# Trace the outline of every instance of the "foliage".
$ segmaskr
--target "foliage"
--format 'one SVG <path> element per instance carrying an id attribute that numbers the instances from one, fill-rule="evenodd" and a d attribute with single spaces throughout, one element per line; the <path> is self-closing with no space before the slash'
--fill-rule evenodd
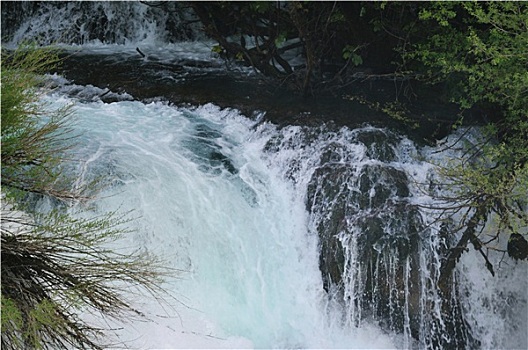
<path id="1" fill-rule="evenodd" d="M 347 60 L 351 59 L 354 66 L 358 66 L 363 63 L 362 57 L 355 52 L 360 48 L 358 47 L 353 47 L 350 45 L 346 45 L 343 49 L 343 59 Z"/>
<path id="2" fill-rule="evenodd" d="M 382 46 L 396 52 L 392 67 L 398 67 L 399 71 L 384 74 L 370 73 L 362 76 L 394 79 L 394 83 L 411 85 L 413 79 L 425 80 L 433 84 L 445 86 L 448 100 L 438 97 L 443 102 L 455 102 L 463 112 L 478 107 L 488 114 L 489 125 L 482 129 L 484 137 L 478 142 L 467 147 L 464 156 L 439 169 L 445 183 L 450 183 L 454 194 L 447 198 L 438 198 L 446 204 L 441 210 L 452 208 L 451 214 L 466 210 L 455 233 L 470 228 L 451 260 L 456 261 L 470 239 L 479 250 L 485 245 L 476 238 L 477 230 L 492 218 L 497 217 L 499 230 L 506 228 L 512 233 L 519 232 L 512 225 L 516 220 L 521 227 L 526 219 L 526 202 L 523 196 L 527 191 L 526 169 L 528 158 L 528 59 L 528 5 L 523 2 L 304 2 L 295 1 L 286 3 L 261 2 L 209 3 L 190 3 L 204 26 L 204 31 L 219 43 L 216 51 L 243 60 L 266 76 L 275 78 L 291 89 L 309 95 L 326 90 L 334 92 L 352 84 L 358 75 L 356 66 L 374 66 L 375 56 L 389 56 Z M 419 127 L 406 104 L 399 101 L 392 102 L 368 101 L 363 98 L 362 102 L 413 128 Z M 286 58 L 300 49 L 305 64 L 293 67 Z M 452 128 L 465 126 L 462 118 L 456 121 L 452 119 Z M 384 60 L 384 66 L 390 66 L 390 61 Z"/>
<path id="3" fill-rule="evenodd" d="M 480 138 L 464 144 L 464 151 L 460 156 L 451 158 L 449 162 L 435 165 L 443 186 L 448 190 L 434 195 L 438 203 L 432 208 L 442 213 L 441 219 L 454 218 L 456 224 L 449 226 L 454 237 L 460 237 L 446 258 L 442 271 L 443 278 L 448 279 L 460 256 L 465 250 L 468 243 L 472 244 L 474 248 L 480 252 L 485 260 L 487 269 L 494 275 L 494 269 L 488 258 L 488 250 L 497 250 L 495 243 L 507 234 L 516 235 L 520 233 L 526 235 L 526 227 L 528 227 L 528 203 L 526 195 L 528 188 L 528 167 L 526 163 L 520 162 L 515 158 L 505 158 L 512 153 L 506 143 L 491 142 L 483 133 Z M 511 255 L 516 246 L 510 246 L 507 251 Z M 488 224 L 492 225 L 492 230 L 482 230 Z M 459 231 L 461 236 L 455 235 Z"/>
<path id="4" fill-rule="evenodd" d="M 66 348 L 70 346 L 84 348 L 103 348 L 95 339 L 103 335 L 102 330 L 83 321 L 78 315 L 82 312 L 98 313 L 115 318 L 139 314 L 122 295 L 124 288 L 138 287 L 155 295 L 159 293 L 160 270 L 155 268 L 156 261 L 146 253 L 127 254 L 108 248 L 110 243 L 116 241 L 126 232 L 121 226 L 127 219 L 114 213 L 108 213 L 100 217 L 87 220 L 75 218 L 71 215 L 56 211 L 24 218 L 10 210 L 3 210 L 2 218 L 2 296 L 9 304 L 13 318 L 5 321 L 10 327 L 2 328 L 2 346 L 17 348 Z M 24 321 L 22 324 L 18 321 L 21 317 Z"/>
<path id="5" fill-rule="evenodd" d="M 450 184 L 451 195 L 439 198 L 445 201 L 444 209 L 451 213 L 462 213 L 458 230 L 465 232 L 455 248 L 446 260 L 446 277 L 469 241 L 485 258 L 488 269 L 493 273 L 493 269 L 483 249 L 504 231 L 517 234 L 528 225 L 528 136 L 528 4 L 521 2 L 449 2 L 445 3 L 431 3 L 421 9 L 419 15 L 425 26 L 433 28 L 428 36 L 416 43 L 414 51 L 407 53 L 407 58 L 419 61 L 426 68 L 427 78 L 433 83 L 448 81 L 450 88 L 450 98 L 464 109 L 482 106 L 492 113 L 489 125 L 481 129 L 483 138 L 466 145 L 465 152 L 460 159 L 454 159 L 449 165 L 438 167 L 445 181 Z M 484 237 L 479 234 L 478 227 L 482 227 L 493 218 L 496 222 L 496 234 L 491 237 Z"/>
<path id="6" fill-rule="evenodd" d="M 155 258 L 144 252 L 126 253 L 110 247 L 127 232 L 124 225 L 130 220 L 128 214 L 113 212 L 90 218 L 77 204 L 90 199 L 86 194 L 91 188 L 76 185 L 74 177 L 65 171 L 65 151 L 74 145 L 74 139 L 68 129 L 72 114 L 70 109 L 50 110 L 40 102 L 44 81 L 39 74 L 58 62 L 57 54 L 50 49 L 37 49 L 29 45 L 23 45 L 13 53 L 2 52 L 2 129 L 1 168 L 2 176 L 1 249 L 1 291 L 2 313 L 1 347 L 7 349 L 36 349 L 81 348 L 100 349 L 106 346 L 102 341 L 103 329 L 89 323 L 80 317 L 81 312 L 98 314 L 102 317 L 122 318 L 141 314 L 130 304 L 123 292 L 147 292 L 157 299 L 163 292 L 160 287 L 162 275 L 168 273 Z M 53 209 L 38 211 L 35 201 L 51 200 Z"/>
<path id="7" fill-rule="evenodd" d="M 404 104 L 400 103 L 399 101 L 381 102 L 377 101 L 373 102 L 368 100 L 363 97 L 359 96 L 353 96 L 345 95 L 344 98 L 361 103 L 361 104 L 366 105 L 372 110 L 382 112 L 392 119 L 396 121 L 402 125 L 409 127 L 411 129 L 417 129 L 419 126 L 419 122 L 414 118 L 410 116 L 411 114 L 406 108 Z"/>
<path id="8" fill-rule="evenodd" d="M 451 98 L 463 107 L 468 108 L 479 102 L 485 101 L 499 104 L 516 117 L 525 115 L 527 108 L 528 65 L 528 4 L 521 2 L 451 2 L 449 3 L 434 3 L 420 11 L 420 18 L 436 30 L 426 40 L 417 44 L 416 50 L 408 56 L 417 59 L 428 67 L 433 68 L 430 72 L 436 75 L 437 79 L 455 79 L 460 90 Z"/>
<path id="9" fill-rule="evenodd" d="M 213 47 L 213 52 L 220 53 L 227 59 L 235 58 L 244 62 L 266 77 L 270 78 L 293 91 L 308 95 L 347 84 L 349 70 L 363 63 L 362 53 L 367 46 L 361 37 L 350 33 L 355 28 L 349 25 L 347 13 L 360 12 L 361 8 L 353 4 L 351 9 L 343 9 L 347 6 L 336 2 L 311 2 L 294 1 L 285 3 L 265 2 L 188 2 L 202 23 L 204 32 L 220 45 Z M 299 56 L 304 59 L 304 64 L 292 64 L 291 57 Z M 366 23 L 366 19 L 355 23 Z"/>
<path id="10" fill-rule="evenodd" d="M 2 52 L 2 96 L 1 117 L 2 129 L 1 133 L 2 141 L 1 157 L 2 167 L 2 177 L 1 182 L 5 192 L 8 197 L 23 195 L 28 192 L 49 195 L 62 199 L 74 196 L 80 196 L 80 193 L 70 193 L 67 181 L 58 170 L 60 159 L 59 155 L 71 146 L 69 134 L 69 130 L 66 126 L 70 117 L 69 106 L 53 112 L 45 113 L 46 108 L 39 103 L 41 92 L 37 89 L 43 82 L 42 77 L 38 74 L 51 68 L 59 62 L 58 56 L 49 49 L 37 49 L 30 45 L 24 45 L 12 53 Z"/>

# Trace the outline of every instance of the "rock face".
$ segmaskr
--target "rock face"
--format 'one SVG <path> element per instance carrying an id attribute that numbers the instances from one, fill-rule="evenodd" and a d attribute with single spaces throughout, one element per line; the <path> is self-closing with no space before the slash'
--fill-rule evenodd
<path id="1" fill-rule="evenodd" d="M 419 209 L 409 201 L 411 195 L 409 180 L 405 172 L 397 167 L 396 138 L 375 130 L 357 134 L 357 142 L 365 147 L 365 158 L 358 162 L 344 162 L 342 150 L 338 144 L 330 144 L 322 154 L 320 164 L 314 172 L 308 186 L 307 209 L 311 213 L 312 223 L 320 238 L 320 266 L 325 290 L 333 292 L 342 300 L 346 315 L 354 324 L 358 324 L 365 318 L 374 319 L 387 330 L 404 333 L 419 341 L 420 346 L 445 347 L 464 347 L 472 343 L 457 300 L 456 292 L 448 296 L 440 296 L 434 281 L 438 277 L 430 274 L 440 255 L 437 250 L 442 248 L 424 223 Z M 441 309 L 441 314 L 436 317 L 432 311 Z"/>

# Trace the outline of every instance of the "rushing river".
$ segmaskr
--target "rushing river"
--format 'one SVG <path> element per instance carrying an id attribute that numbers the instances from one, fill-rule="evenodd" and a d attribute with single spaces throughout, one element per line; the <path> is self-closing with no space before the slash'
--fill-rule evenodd
<path id="1" fill-rule="evenodd" d="M 304 159 L 307 168 L 295 174 L 297 182 L 284 178 L 294 154 L 264 153 L 265 144 L 278 133 L 274 125 L 264 124 L 254 127 L 258 121 L 248 119 L 234 110 L 221 110 L 213 105 L 185 109 L 175 108 L 159 102 L 147 104 L 139 102 L 124 101 L 108 104 L 97 102 L 76 104 L 76 130 L 83 134 L 76 155 L 80 161 L 81 178 L 90 179 L 96 176 L 104 176 L 111 186 L 96 203 L 97 210 L 134 209 L 133 215 L 140 217 L 132 223 L 137 230 L 122 244 L 147 248 L 169 262 L 171 267 L 180 270 L 178 278 L 170 283 L 171 292 L 183 303 L 174 305 L 176 314 L 167 319 L 156 318 L 152 324 L 132 324 L 141 337 L 138 341 L 141 347 L 194 347 L 199 345 L 215 347 L 301 348 L 358 347 L 393 348 L 398 340 L 367 324 L 362 329 L 348 329 L 343 327 L 338 311 L 330 304 L 322 287 L 321 274 L 318 267 L 318 235 L 309 231 L 304 192 L 310 173 L 310 159 Z M 64 97 L 52 96 L 52 100 L 65 103 Z M 140 309 L 148 311 L 154 306 L 148 303 Z M 298 130 L 291 128 L 283 132 L 295 134 Z"/>
<path id="2" fill-rule="evenodd" d="M 81 134 L 75 154 L 80 182 L 103 176 L 108 187 L 90 210 L 94 213 L 111 210 L 132 210 L 136 218 L 131 225 L 136 230 L 121 243 L 132 250 L 140 247 L 155 253 L 180 272 L 164 285 L 178 301 L 163 309 L 155 300 L 137 299 L 138 308 L 146 313 L 150 321 L 131 322 L 115 333 L 116 341 L 125 341 L 142 348 L 209 347 L 240 348 L 395 348 L 426 346 L 427 340 L 412 339 L 408 321 L 402 334 L 379 326 L 377 320 L 360 316 L 369 313 L 325 291 L 319 265 L 321 246 L 318 228 L 331 214 L 323 208 L 313 207 L 307 212 L 307 200 L 323 158 L 339 173 L 341 166 L 374 164 L 393 167 L 410 174 L 419 184 L 430 174 L 431 164 L 422 160 L 431 150 L 419 150 L 405 137 L 393 135 L 392 159 L 382 162 L 360 135 L 375 133 L 390 138 L 391 131 L 366 126 L 359 129 L 293 126 L 281 128 L 262 120 L 261 114 L 248 119 L 236 110 L 222 109 L 212 104 L 183 108 L 160 102 L 147 103 L 125 100 L 111 103 L 85 101 L 102 93 L 98 88 L 65 85 L 46 99 L 57 105 L 75 102 L 76 117 L 75 130 Z M 477 255 L 472 252 L 464 255 L 459 276 L 464 281 L 462 302 L 474 336 L 480 338 L 482 348 L 521 348 L 527 344 L 521 330 L 526 326 L 526 279 L 526 265 L 509 263 L 499 268 L 497 281 L 488 275 Z M 352 270 L 345 273 L 345 294 L 363 288 L 361 275 Z M 341 238 L 349 253 L 347 260 L 360 255 L 358 242 L 343 234 Z M 426 240 L 422 258 L 435 260 L 436 239 Z M 420 202 L 430 200 L 411 185 L 411 201 Z M 429 289 L 420 297 L 438 302 L 438 298 Z M 368 190 L 370 201 L 376 200 L 376 190 L 384 191 L 375 186 Z M 431 271 L 423 270 L 421 279 L 432 279 Z M 354 186 L 350 180 L 340 187 Z M 322 203 L 332 210 L 333 202 Z M 407 290 L 409 301 L 415 297 Z"/>
<path id="3" fill-rule="evenodd" d="M 67 63 L 64 72 L 73 82 L 58 75 L 50 76 L 56 88 L 44 99 L 53 106 L 75 103 L 74 132 L 80 135 L 72 154 L 74 174 L 82 182 L 101 177 L 107 187 L 86 210 L 89 215 L 115 210 L 132 211 L 131 233 L 118 243 L 126 252 L 141 249 L 154 253 L 177 272 L 162 285 L 174 298 L 162 304 L 145 295 L 127 294 L 147 319 L 107 324 L 109 341 L 135 348 L 445 348 L 528 349 L 527 263 L 518 263 L 498 252 L 489 252 L 497 276 L 490 276 L 479 254 L 472 250 L 462 255 L 453 279 L 451 300 L 442 300 L 437 285 L 443 252 L 457 239 L 445 235 L 435 220 L 435 212 L 423 210 L 420 205 L 433 203 L 435 171 L 432 162 L 443 163 L 457 152 L 455 148 L 418 146 L 408 137 L 358 107 L 329 105 L 324 107 L 325 122 L 297 109 L 297 104 L 259 95 L 261 91 L 242 79 L 254 73 L 241 67 L 235 80 L 226 78 L 223 62 L 211 53 L 211 44 L 183 25 L 173 26 L 186 18 L 184 12 L 159 13 L 138 3 L 44 3 L 38 6 L 29 3 L 13 6 L 13 13 L 1 13 L 13 46 L 23 37 L 42 38 L 44 44 L 64 41 L 68 51 L 81 59 Z M 256 110 L 238 110 L 239 99 L 260 99 Z M 347 124 L 329 122 L 341 118 L 357 120 Z M 496 248 L 504 249 L 507 237 L 496 241 Z M 443 144 L 450 144 L 462 134 L 452 134 Z M 148 54 L 143 58 L 134 50 L 138 45 Z M 200 96 L 185 101 L 188 91 Z M 265 115 L 274 108 L 275 119 Z M 221 95 L 222 107 L 213 102 Z M 134 25 L 122 20 L 128 15 Z M 280 117 L 287 108 L 289 117 Z M 100 323 L 90 315 L 83 316 Z"/>

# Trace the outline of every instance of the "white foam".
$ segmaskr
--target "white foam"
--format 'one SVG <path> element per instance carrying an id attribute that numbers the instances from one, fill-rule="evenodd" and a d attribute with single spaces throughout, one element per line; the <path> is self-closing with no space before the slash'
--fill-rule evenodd
<path id="1" fill-rule="evenodd" d="M 208 105 L 192 110 L 177 109 L 162 103 L 143 104 L 139 102 L 124 101 L 110 104 L 95 102 L 78 104 L 76 127 L 83 135 L 76 153 L 81 161 L 81 178 L 87 180 L 93 176 L 104 175 L 115 180 L 107 196 L 97 202 L 98 210 L 110 210 L 121 205 L 123 210 L 134 209 L 139 218 L 134 224 L 138 231 L 127 238 L 123 245 L 149 249 L 169 261 L 172 267 L 183 271 L 177 280 L 169 281 L 166 288 L 187 306 L 174 302 L 172 310 L 158 317 L 161 312 L 155 301 L 142 300 L 141 306 L 153 321 L 129 323 L 117 336 L 140 348 L 227 348 L 254 347 L 258 348 L 357 347 L 394 348 L 394 339 L 367 323 L 359 329 L 344 327 L 340 320 L 340 314 L 328 308 L 318 265 L 317 238 L 309 233 L 303 199 L 283 177 L 281 165 L 272 166 L 263 159 L 262 148 L 275 128 L 264 123 L 257 132 L 251 129 L 253 122 L 235 112 Z M 200 141 L 197 130 L 211 133 L 200 147 L 201 152 L 209 146 L 227 156 L 239 171 L 233 174 L 220 164 L 201 161 L 191 146 Z"/>

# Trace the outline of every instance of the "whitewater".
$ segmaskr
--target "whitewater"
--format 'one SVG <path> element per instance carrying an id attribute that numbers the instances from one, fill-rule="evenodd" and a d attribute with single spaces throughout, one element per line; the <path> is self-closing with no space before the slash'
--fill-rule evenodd
<path id="1" fill-rule="evenodd" d="M 132 101 L 109 103 L 96 102 L 76 104 L 76 131 L 81 134 L 75 156 L 79 161 L 78 169 L 80 181 L 88 181 L 102 175 L 109 187 L 93 205 L 94 214 L 119 208 L 124 211 L 133 210 L 135 232 L 127 236 L 124 247 L 147 249 L 166 261 L 180 273 L 167 281 L 166 289 L 178 300 L 168 308 L 154 301 L 138 300 L 138 308 L 152 320 L 128 324 L 115 335 L 129 346 L 144 348 L 185 348 L 208 347 L 241 348 L 395 348 L 395 338 L 368 324 L 360 329 L 344 329 L 335 305 L 330 305 L 322 288 L 321 274 L 318 268 L 318 244 L 316 234 L 307 230 L 307 214 L 302 193 L 296 191 L 293 184 L 284 178 L 280 162 L 263 153 L 264 145 L 276 131 L 274 126 L 265 123 L 255 127 L 259 120 L 250 120 L 234 110 L 221 110 L 212 104 L 188 109 L 176 108 L 162 102 L 144 103 Z M 52 96 L 54 104 L 72 102 L 63 96 Z"/>
<path id="2" fill-rule="evenodd" d="M 248 117 L 233 109 L 222 109 L 212 103 L 200 106 L 177 107 L 162 101 L 147 103 L 127 100 L 131 96 L 121 95 L 122 101 L 107 104 L 97 99 L 102 89 L 64 84 L 61 89 L 46 97 L 51 107 L 75 103 L 75 133 L 79 134 L 78 145 L 72 152 L 79 183 L 102 177 L 107 187 L 88 208 L 93 215 L 113 210 L 132 211 L 131 233 L 119 244 L 119 249 L 143 249 L 155 254 L 176 272 L 162 286 L 173 296 L 164 302 L 130 293 L 135 306 L 146 314 L 146 319 L 131 320 L 123 324 L 106 319 L 102 325 L 114 329 L 107 338 L 118 347 L 147 348 L 411 348 L 421 346 L 407 334 L 396 334 L 383 329 L 373 320 L 360 320 L 359 324 L 350 321 L 351 309 L 325 292 L 319 266 L 320 242 L 310 213 L 306 209 L 306 190 L 322 155 L 329 145 L 339 144 L 347 148 L 348 156 L 335 162 L 373 162 L 366 154 L 368 149 L 353 139 L 360 129 L 352 130 L 344 127 L 336 131 L 323 131 L 310 142 L 299 125 L 280 128 L 263 120 L 263 114 Z M 466 294 L 462 295 L 473 331 L 483 342 L 483 348 L 502 345 L 506 348 L 522 348 L 527 342 L 517 333 L 526 327 L 525 265 L 499 265 L 497 281 L 486 274 L 475 251 L 463 255 L 460 272 Z M 421 182 L 430 176 L 431 165 L 408 139 L 402 138 L 398 146 L 398 159 L 393 163 Z M 272 151 L 279 135 L 284 142 L 278 150 Z M 85 315 L 91 322 L 102 322 L 97 316 Z M 414 201 L 428 201 L 416 191 Z M 439 157 L 438 153 L 425 148 L 424 152 Z M 502 285 L 511 280 L 518 281 L 515 285 Z M 367 126 L 363 130 L 384 130 Z"/>

